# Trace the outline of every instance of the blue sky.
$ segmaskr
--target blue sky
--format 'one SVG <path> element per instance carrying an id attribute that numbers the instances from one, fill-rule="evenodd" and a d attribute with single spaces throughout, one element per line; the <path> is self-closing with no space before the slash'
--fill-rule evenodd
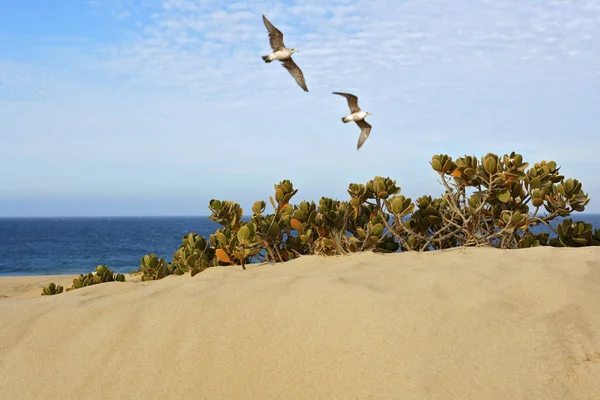
<path id="1" fill-rule="evenodd" d="M 396 179 L 404 194 L 415 198 L 422 194 L 440 195 L 442 189 L 429 165 L 432 154 L 445 153 L 454 156 L 520 152 L 528 162 L 555 159 L 566 176 L 580 179 L 592 199 L 588 211 L 600 213 L 600 0 L 521 1 L 515 0 L 307 0 L 303 1 L 145 0 L 38 1 L 2 0 L 0 10 L 0 216 L 206 215 L 210 198 L 236 200 L 249 212 L 253 200 L 267 200 L 276 182 L 290 178 L 299 190 L 297 199 L 317 200 L 322 196 L 345 199 L 349 182 L 364 182 L 379 174 Z M 262 12 L 284 33 L 286 44 L 301 51 L 293 57 L 304 72 L 310 93 L 304 93 L 278 63 L 265 64 L 259 57 L 270 52 Z M 375 114 L 367 119 L 374 126 L 370 137 L 360 151 L 355 151 L 359 130 L 354 124 L 342 124 L 340 118 L 348 113 L 346 102 L 331 91 L 355 92 L 362 108 Z"/>

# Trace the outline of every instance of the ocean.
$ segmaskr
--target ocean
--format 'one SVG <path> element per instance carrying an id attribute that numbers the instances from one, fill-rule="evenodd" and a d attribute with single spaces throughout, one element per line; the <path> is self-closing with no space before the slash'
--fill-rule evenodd
<path id="1" fill-rule="evenodd" d="M 143 255 L 153 253 L 170 261 L 174 252 L 178 249 L 185 234 L 195 232 L 206 237 L 221 226 L 204 217 L 110 217 L 76 218 L 0 218 L 0 276 L 19 275 L 36 275 L 77 274 L 90 272 L 98 265 L 106 265 L 117 272 L 126 273 L 136 270 Z M 600 214 L 576 214 L 570 217 L 574 220 L 582 220 L 592 224 L 596 228 L 600 228 Z M 558 223 L 558 219 L 552 222 L 553 227 Z"/>

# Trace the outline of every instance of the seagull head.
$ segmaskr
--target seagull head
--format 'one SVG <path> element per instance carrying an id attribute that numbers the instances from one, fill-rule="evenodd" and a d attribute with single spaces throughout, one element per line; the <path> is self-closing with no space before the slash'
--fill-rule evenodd
<path id="1" fill-rule="evenodd" d="M 374 114 L 370 112 L 366 112 L 366 116 L 372 115 Z"/>
<path id="2" fill-rule="evenodd" d="M 290 48 L 291 53 L 295 53 L 300 52 L 294 48 Z"/>

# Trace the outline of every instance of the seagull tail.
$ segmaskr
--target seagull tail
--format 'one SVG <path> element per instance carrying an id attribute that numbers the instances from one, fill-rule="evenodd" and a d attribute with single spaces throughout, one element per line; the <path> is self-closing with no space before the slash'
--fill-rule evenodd
<path id="1" fill-rule="evenodd" d="M 264 63 L 269 63 L 273 60 L 270 60 L 268 55 L 264 56 L 262 56 L 262 59 L 266 62 Z"/>

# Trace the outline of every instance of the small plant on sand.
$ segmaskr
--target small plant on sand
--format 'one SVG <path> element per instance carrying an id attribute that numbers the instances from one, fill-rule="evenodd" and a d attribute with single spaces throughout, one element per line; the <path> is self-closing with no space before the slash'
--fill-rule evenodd
<path id="1" fill-rule="evenodd" d="M 300 252 L 299 239 L 294 239 L 291 233 L 292 228 L 291 223 L 294 208 L 290 203 L 291 199 L 298 191 L 289 180 L 285 180 L 274 185 L 275 193 L 269 198 L 270 204 L 273 209 L 274 214 L 264 214 L 267 204 L 263 201 L 258 201 L 253 204 L 251 221 L 256 227 L 256 237 L 258 238 L 259 244 L 264 250 L 266 260 L 276 262 L 280 262 L 295 258 Z"/>
<path id="2" fill-rule="evenodd" d="M 174 266 L 170 263 L 165 263 L 165 258 L 158 258 L 153 252 L 149 255 L 144 255 L 140 260 L 140 266 L 142 273 L 142 281 L 163 279 L 163 278 L 174 273 Z"/>
<path id="3" fill-rule="evenodd" d="M 174 274 L 181 275 L 189 271 L 192 277 L 207 268 L 215 265 L 214 259 L 215 257 L 215 249 L 209 245 L 209 243 L 205 237 L 196 234 L 192 232 L 185 236 L 180 247 L 173 255 L 173 270 Z"/>
<path id="4" fill-rule="evenodd" d="M 63 292 L 63 286 L 54 284 L 53 282 L 46 286 L 43 287 L 41 295 L 52 295 L 59 294 Z"/>
<path id="5" fill-rule="evenodd" d="M 580 222 L 573 222 L 572 219 L 565 219 L 557 226 L 556 230 L 558 237 L 550 239 L 550 245 L 558 247 L 571 247 L 594 246 L 600 246 L 600 230 L 596 229 L 593 233 L 591 224 L 579 221 Z"/>
<path id="6" fill-rule="evenodd" d="M 211 200 L 209 206 L 211 213 L 209 219 L 222 225 L 224 227 L 219 229 L 214 233 L 210 235 L 210 242 L 214 249 L 214 253 L 218 262 L 223 265 L 234 264 L 240 264 L 245 270 L 245 264 L 250 262 L 251 258 L 255 256 L 263 250 L 261 243 L 261 239 L 257 233 L 256 225 L 252 222 L 242 222 L 243 211 L 239 204 L 229 201 Z"/>
<path id="7" fill-rule="evenodd" d="M 105 265 L 98 265 L 94 271 L 86 274 L 80 274 L 79 278 L 74 278 L 72 287 L 65 289 L 68 291 L 92 285 L 103 283 L 116 281 L 117 282 L 125 282 L 125 278 L 124 274 L 114 274 L 116 273 Z"/>

